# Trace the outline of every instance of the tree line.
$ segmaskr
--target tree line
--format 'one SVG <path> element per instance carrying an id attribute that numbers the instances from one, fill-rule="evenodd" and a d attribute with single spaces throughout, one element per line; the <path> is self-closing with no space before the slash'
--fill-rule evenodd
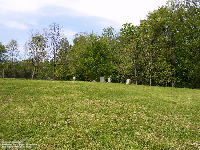
<path id="1" fill-rule="evenodd" d="M 196 0 L 175 0 L 173 1 L 168 1 L 165 6 L 160 7 L 147 15 L 146 19 L 140 21 L 138 26 L 128 23 L 123 24 L 119 32 L 115 31 L 113 27 L 104 28 L 101 35 L 85 32 L 77 33 L 73 40 L 73 45 L 70 45 L 68 41 L 64 36 L 61 26 L 55 23 L 51 24 L 48 28 L 44 29 L 43 33 L 31 31 L 30 36 L 25 45 L 25 49 L 29 58 L 20 61 L 16 59 L 18 54 L 18 45 L 16 40 L 11 40 L 7 46 L 0 44 L 0 53 L 1 69 L 5 69 L 5 77 L 41 79 L 48 79 L 71 80 L 73 76 L 82 81 L 90 81 L 94 80 L 98 81 L 101 76 L 112 78 L 112 82 L 124 83 L 126 79 L 130 79 L 136 84 L 181 87 L 200 88 L 200 3 Z"/>

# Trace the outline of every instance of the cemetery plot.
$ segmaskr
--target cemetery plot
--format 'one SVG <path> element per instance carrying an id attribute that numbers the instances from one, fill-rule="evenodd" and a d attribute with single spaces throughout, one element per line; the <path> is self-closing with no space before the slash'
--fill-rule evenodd
<path id="1" fill-rule="evenodd" d="M 99 82 L 60 81 L 25 80 L 13 79 L 0 79 L 0 102 L 1 106 L 0 113 L 0 137 L 3 142 L 3 147 L 11 141 L 28 145 L 33 144 L 30 149 L 200 149 L 199 129 L 200 125 L 200 102 L 200 90 L 143 86 L 133 84 L 129 85 L 116 83 L 110 84 L 103 84 Z"/>

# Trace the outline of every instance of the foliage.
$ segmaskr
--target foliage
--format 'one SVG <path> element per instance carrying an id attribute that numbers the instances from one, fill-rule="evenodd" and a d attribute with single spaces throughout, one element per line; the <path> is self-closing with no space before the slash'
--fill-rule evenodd
<path id="1" fill-rule="evenodd" d="M 6 57 L 6 50 L 5 46 L 0 43 L 0 69 L 3 69 L 3 64 L 5 63 Z"/>
<path id="2" fill-rule="evenodd" d="M 7 57 L 8 63 L 7 63 L 9 66 L 9 60 L 11 60 L 11 64 L 10 68 L 11 68 L 10 74 L 11 78 L 14 77 L 16 77 L 12 75 L 15 73 L 13 73 L 14 69 L 13 71 L 14 61 L 16 62 L 19 55 L 19 53 L 18 46 L 19 48 L 17 41 L 18 40 L 14 40 L 12 39 L 6 46 L 7 53 Z"/>
<path id="3" fill-rule="evenodd" d="M 104 28 L 102 34 L 100 35 L 92 33 L 77 33 L 73 41 L 73 45 L 69 44 L 68 40 L 64 37 L 62 29 L 59 24 L 54 23 L 44 30 L 43 34 L 38 34 L 37 36 L 44 40 L 38 41 L 36 40 L 35 46 L 41 46 L 40 42 L 44 41 L 44 43 L 41 50 L 44 50 L 45 54 L 45 60 L 39 61 L 35 58 L 34 65 L 37 72 L 36 78 L 41 79 L 49 79 L 72 80 L 73 76 L 82 81 L 88 81 L 99 80 L 99 77 L 103 76 L 106 78 L 111 77 L 113 82 L 124 83 L 128 78 L 132 80 L 132 83 L 136 84 L 165 86 L 199 88 L 200 86 L 200 30 L 200 5 L 198 1 L 192 0 L 169 0 L 165 6 L 162 6 L 148 14 L 144 20 L 142 20 L 138 26 L 128 23 L 123 24 L 119 32 L 115 31 L 113 27 Z M 38 53 L 33 57 L 43 58 L 42 53 Z M 51 73 L 53 69 L 53 74 Z"/>
<path id="4" fill-rule="evenodd" d="M 58 53 L 61 48 L 63 35 L 62 27 L 58 24 L 54 23 L 52 23 L 49 27 L 45 29 L 45 34 L 44 32 L 45 38 L 48 44 L 47 45 L 48 49 L 49 49 L 51 54 L 53 55 L 53 60 L 52 58 L 53 64 L 53 79 L 55 79 L 56 66 L 58 60 L 57 56 L 58 58 Z"/>
<path id="5" fill-rule="evenodd" d="M 0 63 L 2 63 L 4 61 L 5 57 L 6 50 L 5 46 L 0 43 Z"/>
<path id="6" fill-rule="evenodd" d="M 13 63 L 15 59 L 16 61 L 18 56 L 19 56 L 19 52 L 18 50 L 19 44 L 18 46 L 17 40 L 13 40 L 13 38 L 6 46 L 7 53 L 8 59 L 12 61 Z"/>
<path id="7" fill-rule="evenodd" d="M 56 78 L 64 80 L 69 80 L 71 77 L 72 79 L 72 77 L 69 72 L 69 54 L 71 47 L 71 46 L 68 41 L 67 38 L 62 38 L 61 41 L 60 45 L 60 49 L 57 55 L 58 56 L 57 59 L 57 66 L 55 74 Z"/>
<path id="8" fill-rule="evenodd" d="M 89 81 L 95 80 L 99 80 L 99 77 L 103 76 L 107 77 L 112 74 L 112 67 L 111 54 L 111 50 L 109 49 L 107 44 L 105 40 L 94 34 L 89 34 L 85 36 L 81 34 L 78 38 L 77 36 L 74 42 L 75 42 L 73 46 L 71 56 L 75 56 L 75 59 L 73 59 L 73 64 L 77 64 L 75 68 L 72 68 L 75 72 L 76 75 L 80 70 L 81 72 L 81 76 L 77 76 L 79 79 Z M 76 59 L 78 54 L 79 55 L 78 59 Z"/>
<path id="9" fill-rule="evenodd" d="M 33 67 L 34 67 L 32 75 L 32 79 L 33 79 L 35 74 L 37 75 L 38 72 L 37 67 L 39 64 L 41 62 L 45 60 L 47 52 L 45 51 L 46 43 L 46 42 L 43 36 L 39 33 L 31 33 L 30 39 L 26 44 L 26 49 L 29 53 L 32 60 Z"/>

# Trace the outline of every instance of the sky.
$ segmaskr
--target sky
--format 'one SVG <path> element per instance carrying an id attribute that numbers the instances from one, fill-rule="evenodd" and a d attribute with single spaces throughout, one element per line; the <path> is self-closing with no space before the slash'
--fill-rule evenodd
<path id="1" fill-rule="evenodd" d="M 112 26 L 118 32 L 124 23 L 131 23 L 134 25 L 139 25 L 140 21 L 146 17 L 148 13 L 159 8 L 161 6 L 166 4 L 167 0 L 0 0 L 0 42 L 4 45 L 8 44 L 10 40 L 14 39 L 18 42 L 21 55 L 23 54 L 25 42 L 29 39 L 31 30 L 36 31 L 42 32 L 43 29 L 46 28 L 53 23 L 57 23 L 63 28 L 64 34 L 67 38 L 70 44 L 73 44 L 74 35 L 79 32 L 84 32 L 102 34 L 103 29 Z"/>

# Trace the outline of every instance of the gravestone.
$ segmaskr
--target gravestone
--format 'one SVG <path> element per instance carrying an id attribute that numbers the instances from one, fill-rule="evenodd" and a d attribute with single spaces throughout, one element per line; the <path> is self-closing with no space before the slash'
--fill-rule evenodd
<path id="1" fill-rule="evenodd" d="M 132 80 L 128 79 L 127 78 L 126 85 L 130 85 L 131 81 Z"/>
<path id="2" fill-rule="evenodd" d="M 73 81 L 75 81 L 75 77 L 73 77 Z"/>
<path id="3" fill-rule="evenodd" d="M 105 78 L 104 77 L 100 77 L 100 82 L 105 82 Z"/>
<path id="4" fill-rule="evenodd" d="M 111 83 L 111 78 L 108 78 L 108 83 Z"/>

